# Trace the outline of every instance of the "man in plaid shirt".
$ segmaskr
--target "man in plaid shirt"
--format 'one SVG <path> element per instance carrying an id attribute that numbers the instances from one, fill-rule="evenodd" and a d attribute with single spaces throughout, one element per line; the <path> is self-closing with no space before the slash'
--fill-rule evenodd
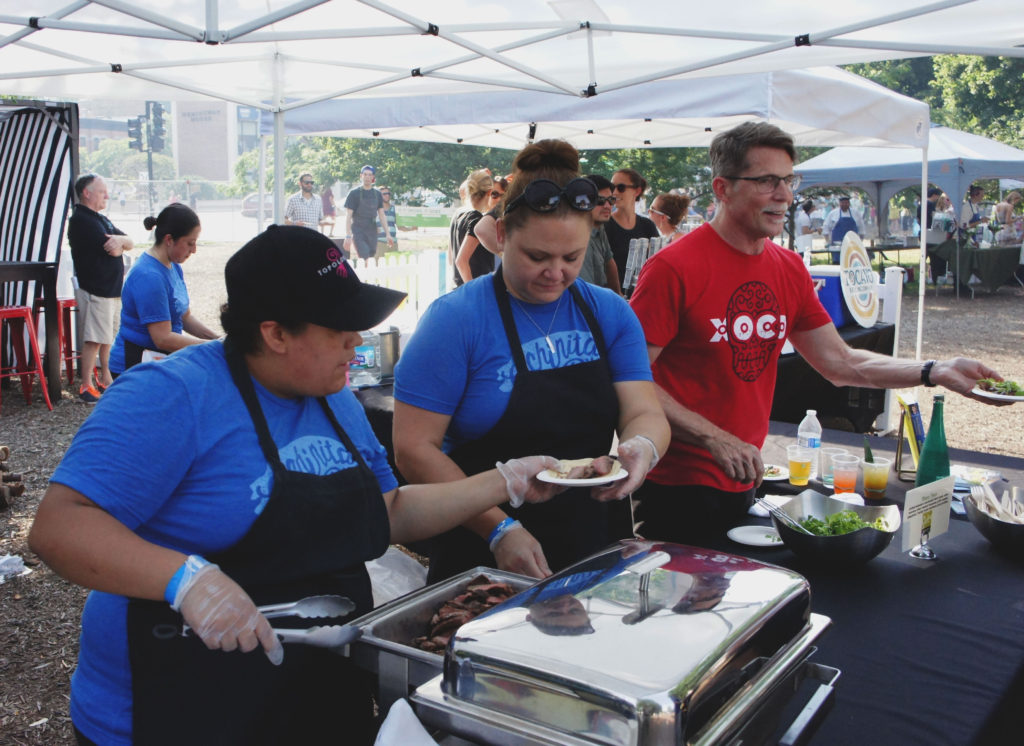
<path id="1" fill-rule="evenodd" d="M 301 191 L 291 196 L 287 204 L 285 212 L 285 223 L 289 225 L 297 225 L 317 230 L 323 218 L 322 200 L 319 196 L 313 194 L 314 179 L 310 173 L 303 173 L 299 178 Z"/>

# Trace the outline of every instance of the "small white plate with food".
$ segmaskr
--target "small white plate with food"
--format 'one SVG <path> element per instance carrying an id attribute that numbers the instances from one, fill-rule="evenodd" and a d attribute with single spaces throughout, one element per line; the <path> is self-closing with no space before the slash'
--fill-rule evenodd
<path id="1" fill-rule="evenodd" d="M 776 481 L 787 480 L 789 477 L 789 469 L 783 466 L 772 464 L 764 464 L 764 472 L 763 481 Z"/>
<path id="2" fill-rule="evenodd" d="M 776 529 L 771 526 L 749 525 L 735 527 L 727 532 L 727 536 L 735 542 L 750 546 L 768 547 L 783 546 L 782 540 Z"/>
<path id="3" fill-rule="evenodd" d="M 998 401 L 1011 402 L 1024 402 L 1024 388 L 1013 381 L 996 381 L 993 379 L 981 379 L 970 393 L 986 398 Z"/>
<path id="4" fill-rule="evenodd" d="M 618 461 L 612 460 L 612 465 L 610 470 L 607 474 L 599 475 L 594 471 L 592 458 L 571 460 L 561 460 L 557 471 L 552 469 L 544 470 L 537 474 L 537 480 L 544 482 L 567 486 L 599 486 L 626 478 L 629 474 Z M 572 477 L 568 476 L 574 472 L 582 476 Z"/>

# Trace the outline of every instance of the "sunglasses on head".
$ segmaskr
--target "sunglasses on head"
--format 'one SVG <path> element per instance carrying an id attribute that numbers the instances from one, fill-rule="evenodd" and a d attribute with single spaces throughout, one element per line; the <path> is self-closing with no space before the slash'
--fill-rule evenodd
<path id="1" fill-rule="evenodd" d="M 615 196 L 598 196 L 595 200 L 596 206 L 613 205 L 616 203 L 617 199 Z"/>
<path id="2" fill-rule="evenodd" d="M 504 212 L 505 216 L 524 203 L 534 212 L 545 213 L 554 211 L 564 199 L 570 208 L 578 211 L 585 212 L 592 210 L 597 200 L 597 188 L 590 180 L 583 178 L 575 178 L 563 187 L 548 179 L 538 179 L 529 183 L 521 194 L 506 205 Z"/>
<path id="3" fill-rule="evenodd" d="M 636 185 L 623 183 L 622 183 L 612 185 L 612 190 L 620 193 L 624 192 L 628 189 L 634 189 L 638 187 Z"/>

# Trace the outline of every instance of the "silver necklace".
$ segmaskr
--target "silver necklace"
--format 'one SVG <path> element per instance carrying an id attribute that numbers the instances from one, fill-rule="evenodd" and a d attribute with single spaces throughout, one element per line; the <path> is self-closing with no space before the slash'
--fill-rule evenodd
<path id="1" fill-rule="evenodd" d="M 510 297 L 517 303 L 529 322 L 543 335 L 548 347 L 552 354 L 556 354 L 556 348 L 550 337 L 561 303 L 565 293 L 563 293 L 559 298 L 549 326 L 547 332 L 544 331 L 527 311 L 524 305 L 514 296 L 510 292 Z"/>

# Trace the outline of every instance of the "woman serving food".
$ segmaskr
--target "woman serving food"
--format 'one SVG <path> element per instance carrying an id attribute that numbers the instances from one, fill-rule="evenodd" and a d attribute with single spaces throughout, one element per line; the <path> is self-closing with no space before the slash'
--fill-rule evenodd
<path id="1" fill-rule="evenodd" d="M 79 431 L 52 479 L 29 537 L 31 548 L 63 577 L 92 589 L 83 613 L 79 662 L 72 679 L 71 715 L 80 744 L 272 744 L 371 743 L 373 705 L 366 682 L 348 659 L 322 648 L 282 643 L 257 604 L 279 604 L 325 593 L 347 597 L 348 615 L 313 622 L 335 626 L 368 611 L 373 603 L 364 561 L 383 555 L 390 541 L 405 542 L 436 534 L 502 502 L 540 501 L 561 489 L 532 478 L 558 462 L 549 456 L 514 459 L 456 484 L 398 487 L 383 450 L 345 380 L 361 331 L 385 321 L 405 294 L 361 283 L 330 238 L 308 228 L 272 226 L 240 249 L 225 265 L 228 301 L 221 313 L 227 340 L 187 348 L 158 365 L 142 366 L 117 382 Z M 129 442 L 132 457 L 97 459 L 95 453 L 124 453 Z"/>
<path id="2" fill-rule="evenodd" d="M 214 339 L 219 335 L 191 315 L 189 297 L 181 265 L 195 252 L 201 228 L 199 218 L 193 210 L 181 203 L 172 203 L 163 209 L 155 219 L 151 216 L 144 219 L 146 230 L 154 230 L 154 244 L 139 259 L 126 278 L 123 289 L 120 328 L 111 351 L 110 369 L 116 376 L 139 363 L 146 350 L 165 355 L 188 346 Z"/>
<path id="3" fill-rule="evenodd" d="M 542 578 L 606 545 L 610 539 L 633 534 L 627 510 L 609 532 L 607 502 L 630 495 L 668 443 L 670 431 L 654 391 L 639 323 L 622 298 L 609 290 L 576 281 L 588 245 L 597 190 L 591 181 L 579 178 L 579 153 L 565 141 L 545 140 L 526 147 L 517 156 L 497 235 L 503 259 L 501 268 L 491 276 L 478 278 L 434 302 L 421 320 L 396 367 L 394 433 L 396 463 L 405 478 L 414 483 L 445 482 L 489 469 L 496 460 L 541 450 L 563 459 L 606 456 L 617 433 L 619 458 L 628 477 L 593 489 L 576 488 L 560 498 L 553 510 L 516 509 L 506 505 L 483 512 L 432 542 L 428 580 L 435 581 L 480 564 Z M 608 471 L 610 463 L 605 458 L 596 465 L 599 475 Z"/>

